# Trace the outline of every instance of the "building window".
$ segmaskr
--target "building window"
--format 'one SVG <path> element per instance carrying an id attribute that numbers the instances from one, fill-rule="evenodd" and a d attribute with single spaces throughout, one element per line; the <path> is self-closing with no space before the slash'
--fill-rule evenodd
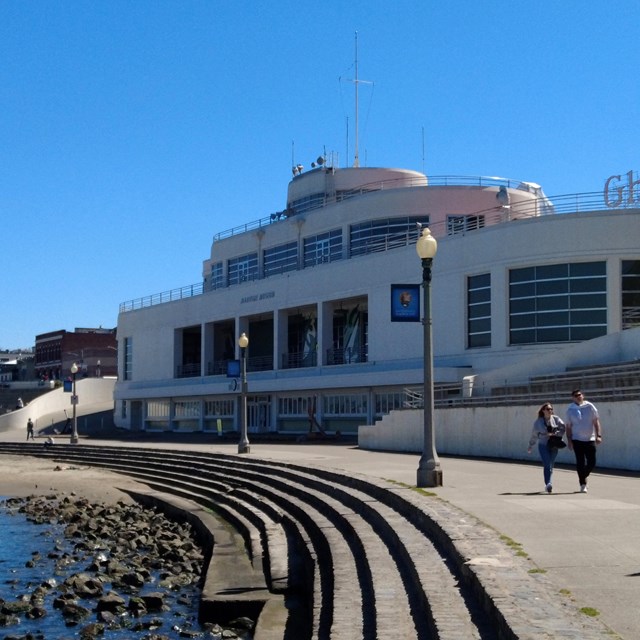
<path id="1" fill-rule="evenodd" d="M 406 396 L 404 391 L 391 391 L 389 392 L 377 392 L 374 397 L 375 407 L 375 415 L 377 419 L 384 415 L 389 413 L 394 410 L 405 409 Z"/>
<path id="2" fill-rule="evenodd" d="M 300 214 L 310 210 L 324 207 L 325 197 L 324 191 L 319 193 L 312 194 L 296 200 L 289 203 L 288 207 L 296 214 Z"/>
<path id="3" fill-rule="evenodd" d="M 183 418 L 200 418 L 200 401 L 176 401 L 174 405 L 174 416 L 176 419 Z"/>
<path id="4" fill-rule="evenodd" d="M 314 398 L 306 396 L 302 397 L 298 396 L 299 397 L 280 397 L 278 400 L 278 414 L 282 417 L 301 417 L 308 418 L 310 410 L 312 406 Z"/>
<path id="5" fill-rule="evenodd" d="M 211 290 L 219 289 L 224 287 L 224 281 L 223 262 L 218 262 L 211 265 Z"/>
<path id="6" fill-rule="evenodd" d="M 298 245 L 295 241 L 267 249 L 263 251 L 263 264 L 264 278 L 298 269 Z"/>
<path id="7" fill-rule="evenodd" d="M 231 399 L 219 400 L 205 400 L 205 416 L 210 417 L 233 417 L 235 410 L 235 401 Z"/>
<path id="8" fill-rule="evenodd" d="M 467 282 L 467 342 L 468 348 L 483 347 L 491 346 L 491 278 L 490 273 L 468 277 Z"/>
<path id="9" fill-rule="evenodd" d="M 228 260 L 228 284 L 233 285 L 252 280 L 258 279 L 258 263 L 257 252 L 244 256 Z"/>
<path id="10" fill-rule="evenodd" d="M 463 233 L 479 229 L 485 227 L 485 219 L 484 215 L 449 215 L 447 218 L 447 235 L 453 235 Z"/>
<path id="11" fill-rule="evenodd" d="M 510 344 L 526 344 L 583 341 L 607 334 L 606 284 L 606 262 L 589 262 L 589 263 L 557 264 L 511 270 L 509 274 L 509 296 Z"/>
<path id="12" fill-rule="evenodd" d="M 640 260 L 626 260 L 622 262 L 622 280 L 621 284 L 622 300 L 622 329 L 628 329 L 633 327 L 640 326 Z"/>
<path id="13" fill-rule="evenodd" d="M 429 225 L 429 215 L 411 217 L 373 220 L 350 226 L 350 257 L 389 250 L 394 248 L 403 247 L 416 242 L 418 237 L 417 223 Z"/>
<path id="14" fill-rule="evenodd" d="M 342 259 L 342 232 L 340 228 L 326 233 L 304 239 L 304 267 L 310 267 L 325 263 L 333 262 Z"/>
<path id="15" fill-rule="evenodd" d="M 155 400 L 153 401 L 147 401 L 146 406 L 146 418 L 167 418 L 170 414 L 170 400 Z"/>
<path id="16" fill-rule="evenodd" d="M 336 395 L 328 395 L 323 397 L 323 415 L 326 417 L 367 416 L 368 399 L 367 394 L 338 394 Z"/>
<path id="17" fill-rule="evenodd" d="M 124 365 L 123 376 L 124 380 L 132 380 L 132 367 L 133 363 L 132 344 L 132 337 L 128 337 L 124 339 Z"/>

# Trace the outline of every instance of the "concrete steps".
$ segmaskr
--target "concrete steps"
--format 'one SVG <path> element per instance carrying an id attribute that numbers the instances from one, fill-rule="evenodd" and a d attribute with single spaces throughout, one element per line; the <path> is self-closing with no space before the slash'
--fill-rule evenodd
<path id="1" fill-rule="evenodd" d="M 60 462 L 104 468 L 136 479 L 150 487 L 135 498 L 174 505 L 190 503 L 192 514 L 200 511 L 213 544 L 200 610 L 200 620 L 211 620 L 230 612 L 237 615 L 260 613 L 257 640 L 375 640 L 384 638 L 462 640 L 482 640 L 553 637 L 543 619 L 539 635 L 530 621 L 539 618 L 540 607 L 548 605 L 553 614 L 552 594 L 544 595 L 548 585 L 540 585 L 492 530 L 445 502 L 383 480 L 241 456 L 147 448 L 59 444 L 47 449 L 32 443 L 0 443 L 0 454 L 31 455 Z M 529 601 L 521 599 L 523 587 L 533 594 Z M 590 638 L 581 628 L 574 637 Z M 478 557 L 492 559 L 489 563 L 476 561 Z"/>

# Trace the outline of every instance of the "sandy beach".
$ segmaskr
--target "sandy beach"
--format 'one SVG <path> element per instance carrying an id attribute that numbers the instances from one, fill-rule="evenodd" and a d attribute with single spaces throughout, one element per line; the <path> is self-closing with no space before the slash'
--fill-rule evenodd
<path id="1" fill-rule="evenodd" d="M 114 503 L 120 500 L 133 502 L 124 489 L 140 488 L 145 486 L 128 477 L 105 470 L 79 465 L 64 464 L 52 460 L 22 456 L 4 456 L 0 456 L 0 496 L 26 497 L 30 495 L 73 494 L 85 497 L 92 502 Z"/>

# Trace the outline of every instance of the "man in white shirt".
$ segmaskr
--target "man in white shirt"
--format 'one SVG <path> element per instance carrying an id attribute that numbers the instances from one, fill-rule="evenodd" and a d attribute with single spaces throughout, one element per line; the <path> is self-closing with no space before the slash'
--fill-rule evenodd
<path id="1" fill-rule="evenodd" d="M 576 468 L 580 485 L 580 492 L 587 493 L 587 478 L 596 465 L 596 446 L 602 443 L 602 431 L 597 408 L 591 403 L 585 400 L 580 388 L 572 392 L 573 403 L 568 407 L 565 421 L 568 444 L 569 449 L 573 450 L 576 460 Z"/>

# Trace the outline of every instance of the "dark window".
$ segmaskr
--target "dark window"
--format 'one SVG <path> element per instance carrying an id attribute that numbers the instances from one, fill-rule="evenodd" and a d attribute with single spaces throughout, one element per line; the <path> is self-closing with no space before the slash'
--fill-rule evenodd
<path id="1" fill-rule="evenodd" d="M 406 246 L 417 241 L 419 234 L 417 228 L 417 223 L 429 225 L 429 216 L 410 216 L 387 219 L 372 220 L 351 226 L 350 231 L 350 253 L 351 257 L 389 250 L 395 248 Z"/>
<path id="2" fill-rule="evenodd" d="M 491 346 L 491 282 L 490 273 L 468 277 L 467 282 L 467 342 L 469 348 Z"/>
<path id="3" fill-rule="evenodd" d="M 523 344 L 580 341 L 604 335 L 607 330 L 606 295 L 606 262 L 590 262 L 570 264 L 564 263 L 511 270 L 509 276 L 509 296 L 510 344 Z"/>
<path id="4" fill-rule="evenodd" d="M 310 267 L 325 263 L 333 262 L 342 259 L 342 232 L 340 228 L 329 232 L 309 237 L 304 239 L 304 267 Z"/>
<path id="5" fill-rule="evenodd" d="M 264 250 L 263 255 L 263 260 L 264 278 L 289 271 L 296 270 L 298 265 L 298 257 L 297 242 L 291 242 Z"/>
<path id="6" fill-rule="evenodd" d="M 252 253 L 244 256 L 228 260 L 228 284 L 232 285 L 247 281 L 258 279 L 258 262 L 256 253 Z"/>
<path id="7" fill-rule="evenodd" d="M 622 306 L 622 329 L 626 329 L 638 326 L 640 326 L 640 260 L 626 260 L 622 262 L 622 280 L 621 284 Z"/>

